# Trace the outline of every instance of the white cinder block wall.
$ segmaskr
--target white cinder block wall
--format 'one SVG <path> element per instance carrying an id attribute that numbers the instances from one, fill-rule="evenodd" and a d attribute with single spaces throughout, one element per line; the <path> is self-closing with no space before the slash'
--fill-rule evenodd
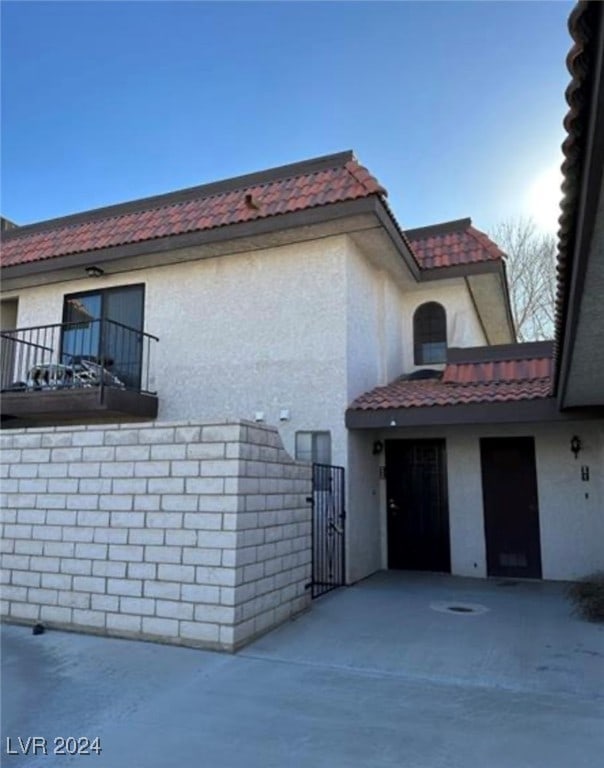
<path id="1" fill-rule="evenodd" d="M 0 435 L 3 444 L 2 517 L 2 614 L 10 619 L 110 634 L 232 650 L 305 608 L 309 600 L 311 538 L 310 509 L 306 499 L 310 491 L 310 468 L 290 460 L 275 429 L 243 423 L 205 425 L 181 422 L 171 423 L 7 430 Z"/>

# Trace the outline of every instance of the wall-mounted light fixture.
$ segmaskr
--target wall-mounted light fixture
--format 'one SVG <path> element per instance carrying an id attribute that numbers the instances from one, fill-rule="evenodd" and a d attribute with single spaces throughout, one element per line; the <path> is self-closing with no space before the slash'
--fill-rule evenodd
<path id="1" fill-rule="evenodd" d="M 264 420 L 264 412 L 260 411 L 256 411 L 254 415 L 254 421 L 257 422 L 263 422 Z"/>
<path id="2" fill-rule="evenodd" d="M 374 455 L 378 455 L 382 453 L 383 449 L 383 442 L 379 440 L 377 440 L 373 442 L 372 453 Z"/>
<path id="3" fill-rule="evenodd" d="M 290 418 L 290 410 L 285 408 L 280 410 L 279 419 L 281 421 L 288 421 Z"/>
<path id="4" fill-rule="evenodd" d="M 101 268 L 93 265 L 86 268 L 86 272 L 88 276 L 94 278 L 98 278 L 104 275 L 104 270 Z"/>
<path id="5" fill-rule="evenodd" d="M 570 444 L 570 448 L 576 459 L 578 458 L 578 455 L 582 449 L 582 442 L 580 438 L 575 434 L 571 439 Z"/>

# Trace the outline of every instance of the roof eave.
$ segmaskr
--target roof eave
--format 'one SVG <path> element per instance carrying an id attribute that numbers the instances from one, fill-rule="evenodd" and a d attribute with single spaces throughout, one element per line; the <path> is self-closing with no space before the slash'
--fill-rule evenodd
<path id="1" fill-rule="evenodd" d="M 147 258 L 156 266 L 162 263 L 160 255 L 197 247 L 223 244 L 229 253 L 243 252 L 251 249 L 270 246 L 262 243 L 274 242 L 273 237 L 279 233 L 290 233 L 289 242 L 305 241 L 313 238 L 314 229 L 334 222 L 337 226 L 331 228 L 334 234 L 347 234 L 355 231 L 346 220 L 355 217 L 374 216 L 385 231 L 416 280 L 419 280 L 419 269 L 412 253 L 406 244 L 392 215 L 383 204 L 379 195 L 373 194 L 361 198 L 318 206 L 297 211 L 180 235 L 174 235 L 107 248 L 80 252 L 1 268 L 3 292 L 20 288 L 37 276 L 46 280 L 53 275 L 57 281 L 73 279 L 73 270 L 83 270 L 90 265 L 100 265 L 108 272 L 129 270 L 136 259 L 135 269 L 143 267 Z M 193 256 L 174 260 L 194 260 Z M 249 245 L 255 237 L 258 242 L 253 246 Z"/>
<path id="2" fill-rule="evenodd" d="M 565 194 L 561 207 L 558 254 L 558 287 L 555 335 L 555 350 L 554 389 L 561 409 L 564 405 L 586 274 L 604 164 L 604 10 L 601 3 L 581 2 L 574 9 L 569 20 L 569 28 L 575 44 L 568 57 L 568 66 L 573 79 L 567 90 L 569 111 L 564 121 L 568 128 L 568 136 L 563 145 L 565 157 L 563 168 L 565 179 L 563 186 Z"/>
<path id="3" fill-rule="evenodd" d="M 359 409 L 347 409 L 345 418 L 346 428 L 351 429 L 368 429 L 433 426 L 453 426 L 489 424 L 542 422 L 562 422 L 581 419 L 600 419 L 604 417 L 604 408 L 586 408 L 560 412 L 555 397 L 548 397 L 514 401 L 424 406 L 416 406 L 403 408 Z"/>

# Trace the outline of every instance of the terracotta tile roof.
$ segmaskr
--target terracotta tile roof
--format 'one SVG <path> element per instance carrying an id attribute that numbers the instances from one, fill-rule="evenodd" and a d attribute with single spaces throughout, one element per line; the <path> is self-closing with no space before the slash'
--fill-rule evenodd
<path id="1" fill-rule="evenodd" d="M 350 406 L 350 410 L 375 410 L 457 405 L 476 403 L 496 403 L 545 398 L 551 395 L 552 357 L 447 363 L 442 377 L 434 379 L 412 380 L 404 376 L 385 386 L 376 388 L 358 397 Z"/>
<path id="2" fill-rule="evenodd" d="M 555 307 L 555 358 L 560 361 L 569 300 L 578 214 L 580 206 L 580 192 L 590 135 L 589 124 L 591 113 L 598 109 L 594 101 L 594 83 L 598 77 L 598 39 L 604 26 L 604 11 L 601 3 L 582 0 L 576 4 L 569 17 L 568 26 L 573 45 L 566 58 L 567 68 L 571 76 L 571 80 L 565 91 L 565 98 L 569 108 L 563 122 L 567 135 L 562 145 L 564 160 L 561 167 L 563 180 L 561 188 L 563 195 L 560 205 L 561 213 L 559 220 L 557 270 L 557 287 Z"/>
<path id="3" fill-rule="evenodd" d="M 444 383 L 459 384 L 488 383 L 493 382 L 514 382 L 548 378 L 551 374 L 552 364 L 551 358 L 460 363 L 454 364 L 450 363 L 446 366 L 442 380 Z"/>
<path id="4" fill-rule="evenodd" d="M 386 191 L 366 169 L 358 163 L 351 151 L 241 178 L 242 184 L 237 186 L 237 178 L 173 194 L 91 212 L 88 217 L 84 214 L 25 227 L 18 227 L 3 235 L 2 266 L 11 266 L 67 255 L 198 231 L 206 230 L 374 195 L 387 195 Z"/>
<path id="5" fill-rule="evenodd" d="M 467 218 L 412 230 L 407 230 L 405 233 L 411 244 L 414 253 L 422 269 L 430 269 L 455 266 L 488 261 L 498 261 L 505 258 L 503 253 L 487 235 L 473 227 L 470 218 Z"/>
<path id="6" fill-rule="evenodd" d="M 370 410 L 459 405 L 463 404 L 507 402 L 549 397 L 552 382 L 548 378 L 522 382 L 498 382 L 458 385 L 444 383 L 440 380 L 410 381 L 398 380 L 384 387 L 377 388 L 357 398 L 350 406 L 350 410 Z"/>

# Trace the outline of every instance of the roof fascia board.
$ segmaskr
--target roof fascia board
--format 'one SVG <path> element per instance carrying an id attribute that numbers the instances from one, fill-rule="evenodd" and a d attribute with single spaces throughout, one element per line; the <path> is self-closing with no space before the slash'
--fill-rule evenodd
<path id="1" fill-rule="evenodd" d="M 430 282 L 436 280 L 455 278 L 481 274 L 496 273 L 501 271 L 501 263 L 494 260 L 442 267 L 436 267 L 421 270 L 420 282 Z"/>
<path id="2" fill-rule="evenodd" d="M 508 361 L 553 357 L 553 341 L 539 341 L 533 342 L 462 348 L 448 348 L 447 353 L 447 363 L 457 364 L 462 363 Z"/>
<path id="3" fill-rule="evenodd" d="M 468 217 L 432 225 L 428 225 L 423 227 L 405 230 L 405 236 L 411 241 L 420 240 L 424 240 L 432 237 L 445 235 L 461 231 L 465 231 L 472 225 L 471 218 Z"/>
<path id="4" fill-rule="evenodd" d="M 511 298 L 509 290 L 509 285 L 507 277 L 507 270 L 506 261 L 501 261 L 500 279 L 504 296 L 505 308 L 509 330 L 510 330 L 510 334 L 513 339 L 517 339 L 517 335 L 511 302 Z"/>
<path id="5" fill-rule="evenodd" d="M 531 400 L 500 403 L 482 403 L 404 408 L 388 408 L 371 410 L 347 409 L 345 420 L 347 429 L 369 429 L 401 427 L 462 425 L 469 426 L 476 424 L 498 424 L 540 422 L 560 422 L 587 419 L 602 419 L 604 415 L 604 408 L 584 408 L 561 412 L 554 397 Z"/>
<path id="6" fill-rule="evenodd" d="M 486 343 L 490 345 L 491 340 L 480 311 L 470 282 L 466 275 L 463 279 L 467 291 L 473 308 L 485 339 Z"/>
<path id="7" fill-rule="evenodd" d="M 380 222 L 411 273 L 416 282 L 421 282 L 421 274 L 419 266 L 415 257 L 409 248 L 393 216 L 383 203 L 379 196 L 374 195 L 373 198 L 374 211 Z"/>

